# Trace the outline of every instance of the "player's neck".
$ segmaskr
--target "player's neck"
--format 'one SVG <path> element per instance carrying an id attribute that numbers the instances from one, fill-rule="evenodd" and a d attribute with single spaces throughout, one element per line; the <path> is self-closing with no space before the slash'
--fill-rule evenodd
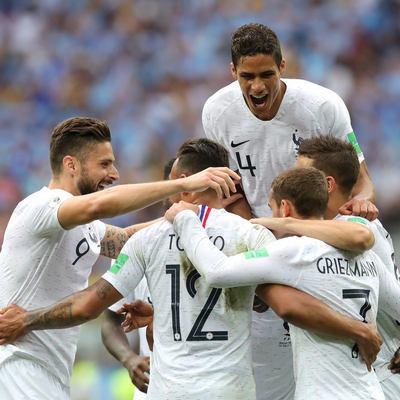
<path id="1" fill-rule="evenodd" d="M 339 213 L 339 208 L 349 200 L 345 196 L 339 195 L 341 194 L 333 195 L 331 194 L 330 196 L 327 210 L 325 214 L 325 219 L 327 220 L 331 220 L 335 218 Z"/>
<path id="2" fill-rule="evenodd" d="M 74 182 L 68 181 L 62 178 L 56 179 L 53 177 L 50 182 L 48 186 L 48 188 L 52 190 L 55 189 L 60 189 L 70 193 L 75 196 L 80 195 L 75 186 Z"/>

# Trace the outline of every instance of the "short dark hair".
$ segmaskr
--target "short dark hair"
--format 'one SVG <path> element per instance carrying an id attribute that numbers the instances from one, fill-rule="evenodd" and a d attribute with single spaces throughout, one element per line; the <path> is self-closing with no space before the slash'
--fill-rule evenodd
<path id="1" fill-rule="evenodd" d="M 172 167 L 176 159 L 176 157 L 173 157 L 165 164 L 164 169 L 164 180 L 169 180 L 170 172 L 171 174 Z"/>
<path id="2" fill-rule="evenodd" d="M 270 196 L 274 199 L 279 206 L 282 200 L 289 200 L 293 205 L 299 215 L 304 218 L 309 218 L 314 217 L 323 218 L 327 209 L 329 198 L 327 182 L 322 172 L 313 167 L 303 166 L 301 167 L 294 167 L 284 171 L 275 178 L 272 184 Z"/>
<path id="3" fill-rule="evenodd" d="M 191 139 L 184 142 L 180 148 L 177 154 L 178 161 L 177 166 L 179 173 L 194 174 L 203 170 L 209 167 L 229 167 L 229 155 L 227 150 L 225 147 L 218 143 L 206 138 L 200 138 L 198 139 Z"/>
<path id="4" fill-rule="evenodd" d="M 63 160 L 65 156 L 69 155 L 77 158 L 81 163 L 85 163 L 88 156 L 100 142 L 111 142 L 111 135 L 108 125 L 104 122 L 92 118 L 80 117 L 73 117 L 62 122 L 56 126 L 51 136 L 49 153 L 50 165 L 54 177 L 60 176 L 62 170 Z"/>
<path id="5" fill-rule="evenodd" d="M 303 140 L 299 147 L 298 152 L 299 156 L 304 156 L 313 160 L 312 166 L 323 172 L 325 176 L 332 176 L 337 183 L 340 191 L 344 196 L 352 196 L 352 191 L 359 178 L 360 172 L 360 165 L 356 151 L 350 142 L 346 142 L 331 135 L 320 135 L 312 138 Z"/>
<path id="6" fill-rule="evenodd" d="M 260 54 L 271 55 L 274 59 L 274 60 L 279 69 L 283 58 L 282 57 L 281 49 L 279 40 L 275 32 L 265 25 L 258 23 L 248 23 L 233 31 L 231 37 L 231 50 L 232 62 L 236 69 L 239 62 L 242 57 L 253 56 Z"/>

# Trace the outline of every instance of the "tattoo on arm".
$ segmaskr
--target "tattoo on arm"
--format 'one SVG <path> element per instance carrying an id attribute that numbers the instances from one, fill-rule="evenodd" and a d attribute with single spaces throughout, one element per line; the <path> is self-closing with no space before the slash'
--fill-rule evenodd
<path id="1" fill-rule="evenodd" d="M 106 225 L 106 234 L 104 238 L 101 243 L 101 254 L 107 257 L 113 258 L 117 258 L 122 248 L 126 242 L 129 238 L 128 234 L 126 233 L 124 229 L 112 226 Z"/>
<path id="2" fill-rule="evenodd" d="M 129 237 L 130 237 L 136 233 L 137 231 L 137 229 L 133 227 L 127 227 L 129 228 L 125 228 L 125 231 Z"/>
<path id="3" fill-rule="evenodd" d="M 84 300 L 88 293 L 95 292 L 99 300 L 106 300 L 108 295 L 113 287 L 111 284 L 103 279 L 101 279 L 83 291 L 72 294 L 47 307 L 40 309 L 28 312 L 25 318 L 26 328 L 30 330 L 35 330 L 54 329 L 65 328 L 79 325 L 92 319 L 97 317 L 97 313 L 81 315 L 79 312 L 80 309 L 90 308 L 89 301 Z M 83 297 L 83 301 L 81 305 L 78 304 Z M 108 305 L 108 303 L 104 305 L 104 310 Z"/>

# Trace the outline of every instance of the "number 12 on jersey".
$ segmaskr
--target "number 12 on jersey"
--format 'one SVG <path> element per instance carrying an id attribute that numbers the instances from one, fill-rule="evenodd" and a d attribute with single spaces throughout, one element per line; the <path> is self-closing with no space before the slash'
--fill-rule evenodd
<path id="1" fill-rule="evenodd" d="M 186 340 L 189 341 L 213 341 L 228 340 L 228 331 L 204 331 L 202 330 L 208 318 L 221 295 L 222 289 L 213 287 L 207 299 Z M 172 327 L 174 339 L 176 341 L 181 341 L 182 337 L 180 323 L 180 264 L 174 264 L 172 265 L 166 265 L 166 274 L 171 274 L 171 299 L 172 321 Z M 186 282 L 186 289 L 191 297 L 194 298 L 197 293 L 195 286 L 196 281 L 201 277 L 197 270 L 193 270 L 188 276 Z"/>

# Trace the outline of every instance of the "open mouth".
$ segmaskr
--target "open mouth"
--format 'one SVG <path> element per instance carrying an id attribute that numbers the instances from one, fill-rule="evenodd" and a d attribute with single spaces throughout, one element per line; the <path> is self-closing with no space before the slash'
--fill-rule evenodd
<path id="1" fill-rule="evenodd" d="M 261 108 L 265 106 L 267 101 L 268 94 L 261 96 L 250 95 L 251 100 L 254 107 L 257 108 Z"/>

